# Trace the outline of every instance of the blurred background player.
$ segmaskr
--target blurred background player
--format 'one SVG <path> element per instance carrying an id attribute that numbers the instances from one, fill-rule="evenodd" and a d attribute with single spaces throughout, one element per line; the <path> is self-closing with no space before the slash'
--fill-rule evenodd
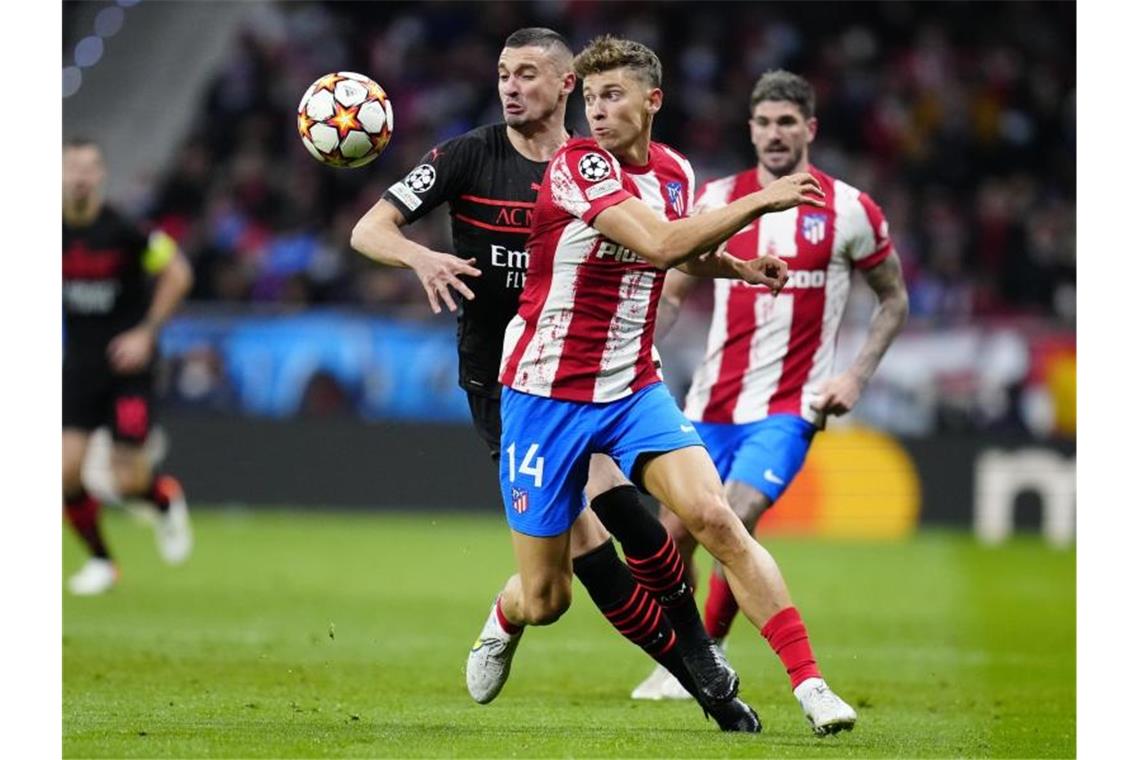
<path id="1" fill-rule="evenodd" d="M 686 400 L 685 414 L 694 423 L 725 482 L 730 505 L 751 533 L 761 515 L 777 501 L 802 467 L 813 436 L 829 414 L 843 415 L 853 408 L 908 314 L 908 298 L 897 253 L 893 249 L 883 214 L 871 197 L 810 165 L 809 147 L 816 136 L 815 93 L 806 79 L 783 70 L 765 73 L 756 83 L 751 96 L 750 133 L 758 158 L 757 167 L 706 183 L 697 201 L 698 210 L 716 209 L 792 173 L 811 172 L 824 190 L 825 208 L 799 208 L 765 216 L 726 242 L 727 252 L 741 259 L 772 252 L 789 262 L 789 284 L 775 297 L 766 288 L 716 281 L 714 314 L 703 362 L 696 371 Z M 836 336 L 846 303 L 853 268 L 861 271 L 879 301 L 866 338 L 851 367 L 832 377 Z M 713 567 L 705 613 L 709 633 L 722 643 L 739 608 L 718 562 Z M 697 280 L 674 270 L 666 280 L 660 313 L 659 335 L 669 330 Z M 657 670 L 632 692 L 635 699 L 687 698 L 686 694 L 664 670 Z M 788 672 L 797 697 L 821 684 L 813 658 Z M 691 565 L 695 543 L 677 517 L 664 510 L 661 516 Z M 794 642 L 777 640 L 764 630 L 777 653 Z M 796 623 L 793 611 L 779 613 Z"/>
<path id="2" fill-rule="evenodd" d="M 714 249 L 765 213 L 806 205 L 822 206 L 820 183 L 809 174 L 790 175 L 716 210 L 692 217 L 694 174 L 686 158 L 651 138 L 652 121 L 662 104 L 661 63 L 651 49 L 628 39 L 597 37 L 575 58 L 592 138 L 571 140 L 554 155 L 540 189 L 529 240 L 528 280 L 504 342 L 502 414 L 504 457 L 500 464 L 501 487 L 519 571 L 505 583 L 498 607 L 510 626 L 545 625 L 557 620 L 570 604 L 569 530 L 583 508 L 578 494 L 585 485 L 591 456 L 603 452 L 618 462 L 624 475 L 667 504 L 724 565 L 746 613 L 758 629 L 778 625 L 778 636 L 794 635 L 796 648 L 778 653 L 790 668 L 809 651 L 805 626 L 784 627 L 782 613 L 792 605 L 775 560 L 744 531 L 728 504 L 718 474 L 696 431 L 677 407 L 653 365 L 652 338 L 665 270 L 677 266 L 694 275 L 737 279 L 779 290 L 787 278 L 784 262 L 762 253 L 745 261 Z M 825 686 L 800 702 L 815 731 L 826 734 L 854 727 L 855 712 Z M 734 678 L 716 698 L 732 700 L 740 684 Z"/>
<path id="3" fill-rule="evenodd" d="M 63 248 L 62 261 L 65 340 L 63 374 L 62 448 L 64 509 L 67 519 L 92 556 L 67 584 L 71 592 L 82 596 L 104 593 L 118 581 L 119 571 L 111 556 L 99 524 L 100 502 L 83 486 L 82 469 L 92 431 L 105 424 L 115 439 L 111 458 L 116 490 L 120 496 L 142 498 L 154 506 L 156 538 L 161 557 L 172 564 L 184 561 L 191 551 L 192 539 L 187 508 L 180 483 L 171 475 L 154 473 L 144 445 L 153 422 L 153 369 L 158 331 L 183 300 L 192 283 L 192 272 L 172 239 L 159 232 L 146 237 L 102 199 L 106 171 L 99 146 L 91 140 L 72 139 L 63 148 Z"/>
<path id="4" fill-rule="evenodd" d="M 527 272 L 526 242 L 538 188 L 550 157 L 570 137 L 564 125 L 567 100 L 575 85 L 571 52 L 562 36 L 545 28 L 518 29 L 506 39 L 497 67 L 504 122 L 478 128 L 433 148 L 403 180 L 392 185 L 353 229 L 352 247 L 381 264 L 411 268 L 418 275 L 434 312 L 459 310 L 458 340 L 460 384 L 467 394 L 472 420 L 496 463 L 500 457 L 500 386 L 497 378 L 506 326 L 515 315 Z M 570 550 L 574 572 L 609 622 L 678 679 L 678 687 L 697 693 L 699 684 L 736 678 L 702 627 L 693 595 L 681 572 L 681 561 L 667 533 L 642 505 L 637 492 L 607 457 L 594 457 L 585 491 L 591 505 L 575 523 Z M 522 629 L 508 622 L 496 602 L 471 655 L 467 672 L 468 692 L 480 703 L 492 702 L 505 684 Z M 399 229 L 445 203 L 450 205 L 453 243 L 459 256 L 433 251 L 407 239 Z M 753 712 L 737 699 L 727 704 L 706 705 L 723 730 L 757 730 Z M 620 561 L 606 528 L 621 541 L 629 566 Z M 464 299 L 457 305 L 452 288 Z M 695 669 L 696 684 L 688 670 Z"/>

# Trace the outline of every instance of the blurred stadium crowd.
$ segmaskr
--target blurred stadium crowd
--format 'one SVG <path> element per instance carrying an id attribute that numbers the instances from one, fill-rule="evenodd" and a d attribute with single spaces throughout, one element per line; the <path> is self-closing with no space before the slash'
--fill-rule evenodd
<path id="1" fill-rule="evenodd" d="M 500 120 L 493 70 L 502 39 L 516 27 L 540 22 L 561 30 L 576 47 L 607 30 L 642 40 L 662 53 L 667 104 L 655 125 L 657 137 L 687 153 L 702 179 L 738 170 L 754 161 L 745 126 L 750 86 L 761 72 L 781 66 L 805 74 L 818 90 L 821 133 L 812 153 L 815 164 L 865 189 L 882 203 L 906 267 L 914 324 L 958 324 L 984 315 L 1039 314 L 1070 323 L 1075 317 L 1075 87 L 1073 6 L 1069 4 L 878 3 L 712 4 L 568 1 L 539 3 L 286 3 L 258 8 L 168 172 L 156 181 L 142 211 L 181 240 L 198 269 L 197 299 L 302 304 L 344 302 L 414 313 L 426 309 L 417 283 L 409 275 L 372 266 L 347 248 L 350 228 L 361 213 L 432 145 L 482 123 Z M 363 171 L 331 171 L 313 162 L 300 146 L 289 114 L 312 79 L 350 63 L 382 83 L 396 104 L 396 131 L 389 153 Z M 421 242 L 447 250 L 446 215 L 415 231 Z M 584 133 L 579 99 L 571 108 L 577 133 Z"/>
<path id="2" fill-rule="evenodd" d="M 208 317 L 174 329 L 163 341 L 171 366 L 168 401 L 278 415 L 351 408 L 362 417 L 400 416 L 409 408 L 411 386 L 453 390 L 453 348 L 441 344 L 421 361 L 404 352 L 434 339 L 405 338 L 401 328 L 371 325 L 365 341 L 356 322 L 342 323 L 345 345 L 370 345 L 351 354 L 353 366 L 327 359 L 330 324 L 306 347 L 281 315 L 315 306 L 350 307 L 351 320 L 372 315 L 439 328 L 412 273 L 376 266 L 348 248 L 351 228 L 364 211 L 435 144 L 501 117 L 494 68 L 503 38 L 519 27 L 544 24 L 564 33 L 576 49 L 603 32 L 632 36 L 659 51 L 664 65 L 665 107 L 655 121 L 655 137 L 689 155 L 701 180 L 732 173 L 756 162 L 746 127 L 748 95 L 757 76 L 779 66 L 805 75 L 817 89 L 820 132 L 811 152 L 815 165 L 869 192 L 885 209 L 912 296 L 910 324 L 886 359 L 855 416 L 880 427 L 915 434 L 949 429 L 1026 431 L 1068 435 L 1075 429 L 1075 247 L 1076 125 L 1075 4 L 1056 2 L 660 3 L 541 0 L 534 2 L 306 2 L 250 3 L 240 32 L 165 167 L 142 181 L 128 209 L 178 238 L 197 271 L 193 311 Z M 393 98 L 396 131 L 387 152 L 363 170 L 332 170 L 313 161 L 297 138 L 293 116 L 300 96 L 318 75 L 351 68 L 375 78 Z M 704 344 L 699 327 L 681 325 L 662 347 L 680 392 Z M 439 210 L 408 230 L 411 238 L 438 250 L 449 250 L 448 217 Z M 849 304 L 848 327 L 867 323 L 875 299 L 857 278 Z M 586 134 L 580 94 L 569 107 L 572 131 Z M 698 317 L 711 307 L 711 288 L 686 305 Z M 393 367 L 424 366 L 424 377 L 401 379 Z M 248 315 L 266 312 L 272 321 L 252 324 Z M 266 336 L 269 326 L 280 332 L 280 348 Z M 226 312 L 240 317 L 234 324 L 216 321 Z M 233 330 L 253 331 L 249 340 L 234 338 Z M 456 420 L 466 415 L 455 392 Z M 65 5 L 64 43 L 71 34 Z"/>

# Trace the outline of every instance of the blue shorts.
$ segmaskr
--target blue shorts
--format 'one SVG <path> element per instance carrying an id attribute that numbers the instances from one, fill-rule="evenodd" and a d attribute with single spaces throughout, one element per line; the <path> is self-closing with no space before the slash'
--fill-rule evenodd
<path id="1" fill-rule="evenodd" d="M 641 455 L 666 452 L 703 444 L 693 424 L 684 417 L 664 384 L 657 382 L 621 400 L 603 404 L 577 402 L 541 397 L 503 388 L 501 402 L 502 437 L 500 463 L 500 482 L 508 523 L 516 532 L 539 537 L 557 536 L 569 529 L 584 507 L 583 491 L 588 477 L 589 456 L 597 452 L 609 455 L 632 482 L 638 483 Z"/>
<path id="2" fill-rule="evenodd" d="M 809 447 L 816 430 L 815 426 L 798 416 L 790 414 L 777 414 L 755 422 L 742 424 L 710 423 L 694 423 L 710 454 L 724 483 L 734 480 L 748 484 L 766 495 L 772 503 L 776 502 L 802 467 Z"/>

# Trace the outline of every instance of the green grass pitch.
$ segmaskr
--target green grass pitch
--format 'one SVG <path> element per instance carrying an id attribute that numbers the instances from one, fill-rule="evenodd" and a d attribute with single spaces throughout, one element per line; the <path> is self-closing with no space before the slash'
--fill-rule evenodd
<path id="1" fill-rule="evenodd" d="M 634 703 L 628 692 L 648 672 L 651 661 L 611 630 L 577 584 L 573 608 L 553 627 L 530 629 L 523 639 L 508 686 L 491 706 L 473 704 L 465 692 L 462 666 L 494 595 L 514 565 L 502 516 L 412 515 L 198 511 L 195 516 L 197 551 L 187 566 L 168 568 L 156 558 L 149 530 L 113 511 L 106 524 L 124 573 L 121 585 L 104 598 L 64 599 L 63 749 L 65 757 L 492 757 L 1070 757 L 1075 755 L 1075 551 L 1053 551 L 1029 536 L 997 549 L 980 548 L 965 534 L 928 531 L 905 543 L 770 540 L 812 634 L 816 652 L 829 683 L 860 711 L 856 731 L 823 739 L 812 737 L 776 658 L 742 616 L 729 637 L 728 655 L 742 677 L 742 694 L 762 715 L 762 735 L 721 735 L 693 703 Z M 65 535 L 64 570 L 72 573 L 84 559 L 73 537 Z"/>

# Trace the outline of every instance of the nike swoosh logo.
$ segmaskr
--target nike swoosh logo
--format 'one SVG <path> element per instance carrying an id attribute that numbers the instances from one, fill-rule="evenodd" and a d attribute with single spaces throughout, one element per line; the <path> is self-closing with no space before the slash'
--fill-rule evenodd
<path id="1" fill-rule="evenodd" d="M 687 424 L 680 425 L 681 432 L 689 433 L 691 432 L 695 432 L 695 426 Z"/>
<path id="2" fill-rule="evenodd" d="M 785 481 L 779 477 L 769 468 L 764 471 L 763 476 L 764 480 L 777 485 L 784 485 Z"/>

